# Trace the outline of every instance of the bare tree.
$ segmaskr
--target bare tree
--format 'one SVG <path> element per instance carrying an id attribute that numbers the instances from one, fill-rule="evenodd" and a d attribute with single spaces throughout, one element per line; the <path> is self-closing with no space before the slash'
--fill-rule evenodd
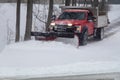
<path id="1" fill-rule="evenodd" d="M 98 4 L 100 5 L 100 9 L 101 11 L 105 11 L 106 9 L 106 5 L 105 4 L 106 2 L 107 1 L 103 0 Z"/>
<path id="2" fill-rule="evenodd" d="M 47 22 L 46 27 L 46 29 L 47 31 L 50 24 L 53 11 L 53 6 L 54 0 L 49 0 L 49 9 Z"/>
<path id="3" fill-rule="evenodd" d="M 33 5 L 33 0 L 28 0 L 27 3 L 27 10 L 26 23 L 26 28 L 24 40 L 30 40 L 31 39 L 31 35 L 32 23 L 32 19 Z"/>
<path id="4" fill-rule="evenodd" d="M 71 0 L 65 0 L 65 6 L 70 6 Z"/>
<path id="5" fill-rule="evenodd" d="M 98 0 L 94 0 L 93 5 L 95 7 L 97 7 L 99 5 L 99 1 Z"/>
<path id="6" fill-rule="evenodd" d="M 76 6 L 77 0 L 72 0 L 72 6 Z"/>
<path id="7" fill-rule="evenodd" d="M 20 34 L 20 10 L 21 4 L 21 0 L 17 0 L 17 4 L 16 13 L 16 35 L 15 42 L 19 42 Z"/>

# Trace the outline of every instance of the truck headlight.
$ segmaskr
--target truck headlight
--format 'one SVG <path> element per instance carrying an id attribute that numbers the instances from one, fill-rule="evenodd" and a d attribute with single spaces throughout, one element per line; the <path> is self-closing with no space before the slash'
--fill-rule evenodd
<path id="1" fill-rule="evenodd" d="M 49 25 L 54 26 L 55 26 L 55 23 L 52 23 Z"/>
<path id="2" fill-rule="evenodd" d="M 69 22 L 68 26 L 72 26 L 71 22 L 70 24 Z"/>
<path id="3" fill-rule="evenodd" d="M 49 26 L 49 28 L 50 30 L 57 29 L 57 26 Z"/>

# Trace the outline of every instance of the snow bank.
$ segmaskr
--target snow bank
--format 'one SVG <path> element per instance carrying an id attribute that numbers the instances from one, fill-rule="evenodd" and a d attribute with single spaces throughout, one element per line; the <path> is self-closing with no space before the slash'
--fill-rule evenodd
<path id="1" fill-rule="evenodd" d="M 80 62 L 82 63 L 78 63 L 60 66 L 44 67 L 35 67 L 29 68 L 31 67 L 25 68 L 24 67 L 21 69 L 17 67 L 14 67 L 10 68 L 6 67 L 0 68 L 0 76 L 1 78 L 8 77 L 24 78 L 42 77 L 48 77 L 63 76 L 78 75 L 84 75 L 93 74 L 108 73 L 120 72 L 120 68 L 119 70 L 120 64 L 116 62 L 92 62 L 94 63 L 88 62 Z"/>
<path id="2" fill-rule="evenodd" d="M 7 27 L 9 23 L 9 22 L 8 16 L 6 12 L 8 9 L 8 13 L 9 11 L 8 7 L 3 5 L 2 7 L 0 3 L 0 30 L 1 28 L 0 33 L 0 51 L 3 49 L 7 41 Z M 10 14 L 9 13 L 9 15 L 10 15 Z M 6 18 L 7 18 L 7 19 L 6 20 Z"/>
<path id="3" fill-rule="evenodd" d="M 7 3 L 0 3 L 0 30 L 1 28 L 0 35 L 0 52 L 2 50 L 5 45 L 10 43 L 11 41 L 14 42 L 15 34 L 16 19 L 16 4 L 13 4 L 9 3 L 11 4 Z M 25 27 L 26 17 L 26 8 L 24 4 L 22 4 L 21 9 L 21 17 L 22 15 L 21 20 L 21 25 L 20 23 L 21 27 L 21 36 L 23 36 L 25 31 Z"/>

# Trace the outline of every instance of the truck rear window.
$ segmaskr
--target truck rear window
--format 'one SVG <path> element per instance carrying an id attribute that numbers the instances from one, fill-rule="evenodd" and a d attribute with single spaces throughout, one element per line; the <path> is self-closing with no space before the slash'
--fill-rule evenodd
<path id="1" fill-rule="evenodd" d="M 85 13 L 83 12 L 64 12 L 57 18 L 62 20 L 65 19 L 71 19 L 84 20 L 85 18 Z"/>

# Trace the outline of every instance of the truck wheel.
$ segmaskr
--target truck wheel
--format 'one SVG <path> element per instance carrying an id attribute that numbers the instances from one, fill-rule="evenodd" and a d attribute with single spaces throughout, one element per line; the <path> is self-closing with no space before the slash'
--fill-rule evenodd
<path id="1" fill-rule="evenodd" d="M 86 45 L 88 41 L 88 32 L 86 30 L 81 36 L 79 40 L 79 44 L 82 45 Z"/>
<path id="2" fill-rule="evenodd" d="M 36 36 L 35 35 L 35 40 L 39 40 L 40 39 Z"/>
<path id="3" fill-rule="evenodd" d="M 95 39 L 100 40 L 102 40 L 104 37 L 104 28 L 98 28 L 96 32 L 96 34 Z"/>

